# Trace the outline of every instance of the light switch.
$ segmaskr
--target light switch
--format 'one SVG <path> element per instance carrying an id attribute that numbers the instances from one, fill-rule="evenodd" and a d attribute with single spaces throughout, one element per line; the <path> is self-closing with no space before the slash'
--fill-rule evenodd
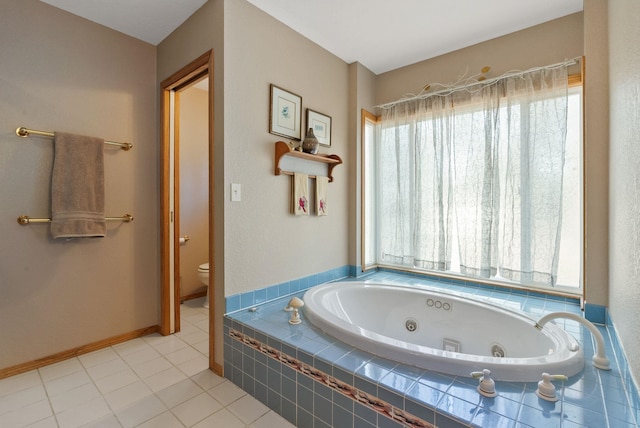
<path id="1" fill-rule="evenodd" d="M 237 202 L 241 201 L 241 184 L 236 183 L 232 183 L 231 186 L 231 201 L 233 202 Z"/>

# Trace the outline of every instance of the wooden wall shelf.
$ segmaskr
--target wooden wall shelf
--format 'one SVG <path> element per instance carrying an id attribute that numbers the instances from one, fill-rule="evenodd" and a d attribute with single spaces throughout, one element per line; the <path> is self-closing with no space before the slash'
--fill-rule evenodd
<path id="1" fill-rule="evenodd" d="M 329 182 L 333 182 L 332 172 L 334 167 L 342 163 L 341 158 L 337 155 L 331 154 L 327 155 L 323 154 L 310 154 L 294 150 L 285 142 L 279 141 L 275 143 L 275 175 L 279 175 L 283 174 L 288 175 L 292 175 L 296 172 L 304 172 L 302 171 L 290 171 L 281 169 L 280 164 L 283 157 L 289 157 L 301 159 L 309 161 L 318 162 L 327 164 Z M 309 175 L 310 178 L 315 178 L 315 175 Z"/>

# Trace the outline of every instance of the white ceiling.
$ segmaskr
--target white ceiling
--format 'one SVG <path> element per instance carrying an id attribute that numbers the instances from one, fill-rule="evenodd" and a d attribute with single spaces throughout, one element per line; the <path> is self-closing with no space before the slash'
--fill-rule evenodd
<path id="1" fill-rule="evenodd" d="M 583 0 L 313 0 L 246 0 L 350 64 L 356 61 L 378 74 L 475 44 L 579 11 L 583 10 Z M 41 0 L 49 4 L 156 45 L 157 45 L 208 0 Z"/>
<path id="2" fill-rule="evenodd" d="M 204 4 L 208 0 L 41 0 L 41 1 L 121 32 L 154 45 L 158 45 L 163 40 Z"/>

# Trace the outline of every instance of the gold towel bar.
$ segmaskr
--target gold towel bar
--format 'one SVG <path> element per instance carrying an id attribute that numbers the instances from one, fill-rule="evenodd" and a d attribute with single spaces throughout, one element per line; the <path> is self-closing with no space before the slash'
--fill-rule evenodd
<path id="1" fill-rule="evenodd" d="M 25 215 L 18 217 L 17 221 L 21 225 L 27 225 L 31 223 L 49 223 L 52 221 L 51 218 L 31 218 Z M 105 220 L 108 221 L 116 221 L 131 222 L 135 219 L 131 214 L 126 214 L 121 217 L 106 217 Z"/>
<path id="2" fill-rule="evenodd" d="M 16 135 L 23 137 L 27 137 L 31 134 L 53 138 L 55 133 L 29 129 L 24 127 L 20 127 L 16 129 Z M 129 150 L 134 146 L 130 143 L 125 143 L 117 142 L 105 141 L 105 144 L 110 145 L 114 145 L 123 148 L 121 149 L 127 151 Z"/>

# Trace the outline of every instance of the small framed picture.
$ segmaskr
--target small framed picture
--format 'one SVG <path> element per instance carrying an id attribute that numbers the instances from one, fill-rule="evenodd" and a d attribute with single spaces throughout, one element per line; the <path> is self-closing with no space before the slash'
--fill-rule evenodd
<path id="1" fill-rule="evenodd" d="M 306 111 L 306 118 L 307 128 L 312 128 L 315 136 L 321 145 L 329 147 L 331 146 L 331 124 L 332 118 L 329 116 L 307 108 Z"/>
<path id="2" fill-rule="evenodd" d="M 271 84 L 270 87 L 270 121 L 269 132 L 273 134 L 297 140 L 301 140 L 301 116 L 302 98 L 295 94 Z"/>

